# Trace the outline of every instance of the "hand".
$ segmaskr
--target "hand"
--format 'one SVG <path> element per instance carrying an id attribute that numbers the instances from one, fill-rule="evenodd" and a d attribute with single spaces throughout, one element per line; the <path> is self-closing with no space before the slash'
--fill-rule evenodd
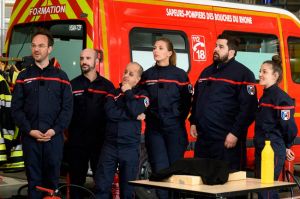
<path id="1" fill-rule="evenodd" d="M 191 125 L 190 128 L 190 134 L 193 138 L 197 138 L 198 134 L 197 132 L 196 125 Z"/>
<path id="2" fill-rule="evenodd" d="M 49 138 L 51 139 L 55 134 L 55 133 L 54 129 L 48 129 L 46 133 L 44 135 Z"/>
<path id="3" fill-rule="evenodd" d="M 226 137 L 224 144 L 225 148 L 229 148 L 227 149 L 235 147 L 238 140 L 238 139 L 235 135 L 230 132 L 229 132 Z"/>
<path id="4" fill-rule="evenodd" d="M 286 159 L 289 161 L 291 161 L 295 159 L 295 155 L 293 151 L 292 150 L 287 148 L 286 151 Z"/>
<path id="5" fill-rule="evenodd" d="M 127 83 L 123 83 L 125 84 L 122 84 L 121 88 L 122 92 L 127 92 L 125 91 L 129 90 L 133 88 Z"/>
<path id="6" fill-rule="evenodd" d="M 141 121 L 145 119 L 146 117 L 147 116 L 143 113 L 142 113 L 137 116 L 137 120 L 140 120 Z"/>
<path id="7" fill-rule="evenodd" d="M 29 133 L 29 135 L 36 139 L 37 141 L 42 142 L 46 142 L 50 140 L 50 138 L 49 138 L 42 133 L 41 131 L 37 130 L 31 130 Z"/>

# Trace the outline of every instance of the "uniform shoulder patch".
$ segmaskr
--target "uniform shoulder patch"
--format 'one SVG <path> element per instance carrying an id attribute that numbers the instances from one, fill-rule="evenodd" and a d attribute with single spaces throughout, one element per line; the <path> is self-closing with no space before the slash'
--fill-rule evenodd
<path id="1" fill-rule="evenodd" d="M 248 94 L 253 95 L 255 95 L 256 92 L 255 85 L 247 85 L 247 90 Z"/>
<path id="2" fill-rule="evenodd" d="M 150 105 L 149 98 L 147 97 L 144 98 L 144 103 L 145 107 L 148 107 Z"/>
<path id="3" fill-rule="evenodd" d="M 290 110 L 281 110 L 281 116 L 282 120 L 289 120 L 290 118 Z"/>
<path id="4" fill-rule="evenodd" d="M 188 89 L 189 93 L 193 94 L 194 92 L 193 85 L 192 84 L 188 84 Z"/>

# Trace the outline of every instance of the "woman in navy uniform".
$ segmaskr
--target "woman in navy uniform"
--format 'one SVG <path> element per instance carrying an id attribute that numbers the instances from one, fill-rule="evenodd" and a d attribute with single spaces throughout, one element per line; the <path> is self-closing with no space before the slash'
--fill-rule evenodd
<path id="1" fill-rule="evenodd" d="M 162 169 L 167 168 L 178 159 L 183 158 L 187 143 L 187 134 L 185 126 L 185 121 L 190 109 L 192 92 L 192 87 L 186 72 L 176 66 L 176 54 L 173 48 L 173 45 L 169 39 L 165 38 L 159 38 L 155 43 L 153 47 L 153 53 L 156 64 L 144 72 L 141 82 L 144 88 L 148 91 L 150 100 L 150 105 L 146 111 L 146 119 L 145 140 L 150 164 L 153 172 L 156 172 Z M 168 193 L 165 191 L 158 191 L 159 198 L 168 198 Z"/>
<path id="2" fill-rule="evenodd" d="M 282 74 L 281 61 L 278 55 L 274 55 L 272 59 L 264 62 L 260 68 L 259 79 L 259 84 L 263 86 L 264 88 L 263 94 L 259 101 L 259 108 L 256 117 L 255 134 L 254 138 L 255 150 L 255 156 L 256 176 L 260 179 L 261 159 L 261 153 L 265 144 L 265 140 L 270 140 L 275 156 L 274 163 L 275 161 L 274 170 L 274 180 L 277 180 L 284 165 L 285 158 L 290 161 L 294 159 L 294 153 L 290 148 L 297 134 L 297 127 L 295 123 L 294 116 L 295 109 L 294 100 L 286 93 L 278 87 L 278 82 L 279 84 L 282 78 Z M 268 191 L 259 193 L 259 198 L 279 198 L 277 191 Z"/>

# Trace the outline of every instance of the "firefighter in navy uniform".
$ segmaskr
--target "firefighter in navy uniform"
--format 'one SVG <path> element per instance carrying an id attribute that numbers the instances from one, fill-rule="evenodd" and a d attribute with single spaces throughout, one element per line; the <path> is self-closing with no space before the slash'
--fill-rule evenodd
<path id="1" fill-rule="evenodd" d="M 238 39 L 229 35 L 224 34 L 218 36 L 213 57 L 214 61 L 212 65 L 208 66 L 201 74 L 195 85 L 191 115 L 189 119 L 191 124 L 191 135 L 197 139 L 195 145 L 195 157 L 215 159 L 223 160 L 229 163 L 230 169 L 241 170 L 245 170 L 246 158 L 246 140 L 247 130 L 249 126 L 254 120 L 257 107 L 257 101 L 254 74 L 246 67 L 234 59 L 239 43 Z"/>
<path id="2" fill-rule="evenodd" d="M 185 126 L 185 121 L 190 110 L 192 94 L 192 86 L 190 83 L 186 72 L 176 66 L 176 54 L 173 48 L 173 45 L 169 39 L 165 38 L 160 38 L 154 43 L 153 53 L 156 64 L 152 67 L 145 71 L 142 77 L 141 83 L 145 90 L 149 93 L 150 105 L 146 112 L 146 120 L 145 139 L 148 156 L 153 173 L 166 168 L 167 168 L 177 160 L 183 158 L 187 145 L 187 134 Z M 158 198 L 168 198 L 168 191 L 157 190 Z"/>
<path id="3" fill-rule="evenodd" d="M 135 180 L 137 177 L 139 165 L 141 130 L 141 122 L 145 117 L 144 112 L 149 104 L 149 100 L 145 91 L 136 86 L 140 79 L 143 71 L 142 67 L 137 62 L 132 62 L 127 65 L 120 87 L 111 92 L 107 97 L 107 101 L 105 105 L 105 110 L 108 120 L 106 130 L 105 141 L 101 153 L 96 174 L 95 183 L 96 181 L 96 199 L 109 199 L 112 188 L 113 179 L 118 167 L 119 169 L 120 198 L 125 199 L 130 199 L 134 198 L 134 187 L 129 185 L 127 181 Z"/>
<path id="4" fill-rule="evenodd" d="M 265 140 L 270 140 L 274 153 L 274 180 L 277 180 L 284 166 L 285 159 L 290 161 L 295 159 L 294 154 L 292 150 L 290 149 L 297 134 L 297 128 L 294 117 L 295 109 L 294 100 L 289 97 L 288 94 L 281 90 L 278 86 L 282 78 L 282 74 L 281 61 L 278 55 L 274 55 L 272 59 L 264 62 L 260 68 L 259 83 L 260 85 L 264 86 L 263 94 L 259 101 L 259 106 L 256 117 L 255 124 L 254 147 L 255 145 L 255 159 L 256 177 L 260 179 L 261 159 L 261 153 L 265 145 Z M 259 193 L 259 198 L 270 198 L 274 199 L 279 198 L 278 191 L 268 191 Z"/>
<path id="5" fill-rule="evenodd" d="M 110 81 L 99 75 L 99 74 L 96 70 L 96 65 L 99 61 L 97 53 L 94 49 L 84 49 L 80 54 L 80 65 L 82 74 L 71 81 L 74 102 L 72 119 L 68 131 L 68 140 L 66 146 L 67 159 L 71 184 L 83 186 L 86 180 L 86 177 L 89 165 L 89 161 L 94 176 L 98 161 L 104 139 L 106 122 L 104 107 L 106 95 L 115 88 Z M 84 198 L 78 188 L 71 188 L 71 199 L 80 198 Z"/>
<path id="6" fill-rule="evenodd" d="M 49 55 L 52 50 L 54 41 L 49 31 L 43 29 L 39 29 L 33 34 L 31 47 L 32 49 L 32 55 L 35 61 L 33 65 L 29 66 L 18 75 L 12 98 L 12 115 L 22 134 L 22 143 L 28 186 L 28 197 L 31 199 L 41 199 L 44 194 L 36 190 L 36 186 L 40 186 L 51 189 L 56 189 L 58 185 L 60 173 L 60 167 L 62 159 L 64 139 L 63 132 L 70 122 L 72 114 L 72 108 L 73 104 L 71 86 L 67 76 L 62 70 L 55 68 L 49 61 Z"/>

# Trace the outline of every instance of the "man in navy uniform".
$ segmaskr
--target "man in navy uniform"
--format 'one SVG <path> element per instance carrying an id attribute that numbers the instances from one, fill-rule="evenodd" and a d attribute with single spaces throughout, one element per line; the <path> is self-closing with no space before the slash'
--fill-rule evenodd
<path id="1" fill-rule="evenodd" d="M 195 91 L 193 99 L 191 115 L 189 119 L 191 124 L 190 132 L 193 137 L 197 138 L 195 146 L 195 157 L 215 159 L 223 160 L 229 163 L 230 169 L 241 170 L 245 169 L 246 157 L 246 140 L 247 130 L 249 126 L 254 120 L 257 107 L 257 101 L 254 74 L 246 67 L 234 59 L 236 55 L 239 42 L 237 38 L 226 34 L 218 35 L 213 56 L 213 64 L 209 66 L 202 72 L 195 85 Z"/>
<path id="2" fill-rule="evenodd" d="M 142 90 L 136 85 L 140 80 L 143 70 L 139 64 L 135 62 L 131 62 L 127 66 L 125 70 L 120 88 L 116 89 L 107 96 L 107 101 L 105 105 L 105 110 L 108 120 L 106 129 L 106 133 L 104 145 L 102 149 L 96 174 L 96 197 L 100 199 L 109 199 L 113 180 L 117 167 L 119 168 L 120 197 L 123 199 L 130 199 L 134 198 L 134 188 L 128 184 L 128 181 L 136 179 L 139 165 L 140 142 L 141 136 L 141 120 L 145 119 L 144 111 L 149 104 L 149 100 L 144 90 Z"/>
<path id="3" fill-rule="evenodd" d="M 71 119 L 73 102 L 72 95 L 71 86 L 66 73 L 59 69 L 54 67 L 49 61 L 49 55 L 52 50 L 54 41 L 49 31 L 40 28 L 32 37 L 32 42 L 31 47 L 34 60 L 34 64 L 27 66 L 25 70 L 21 71 L 17 79 L 14 89 L 12 100 L 12 115 L 22 134 L 22 142 L 26 172 L 29 187 L 28 191 L 30 199 L 41 199 L 44 195 L 36 190 L 36 186 L 40 186 L 51 189 L 56 189 L 58 185 L 60 173 L 60 167 L 62 159 L 64 140 L 63 131 L 68 125 Z"/>
<path id="4" fill-rule="evenodd" d="M 88 49 L 88 48 L 81 51 L 80 56 L 80 65 L 82 74 L 71 81 L 73 93 L 74 104 L 72 120 L 68 129 L 67 156 L 71 184 L 83 186 L 85 182 L 88 169 L 90 164 L 94 176 L 95 173 L 104 139 L 106 120 L 104 108 L 104 104 L 106 100 L 106 95 L 115 88 L 110 81 L 100 75 L 96 70 L 96 64 L 99 63 L 98 53 L 93 49 Z M 71 188 L 71 199 L 83 198 L 83 195 L 78 188 Z"/>

